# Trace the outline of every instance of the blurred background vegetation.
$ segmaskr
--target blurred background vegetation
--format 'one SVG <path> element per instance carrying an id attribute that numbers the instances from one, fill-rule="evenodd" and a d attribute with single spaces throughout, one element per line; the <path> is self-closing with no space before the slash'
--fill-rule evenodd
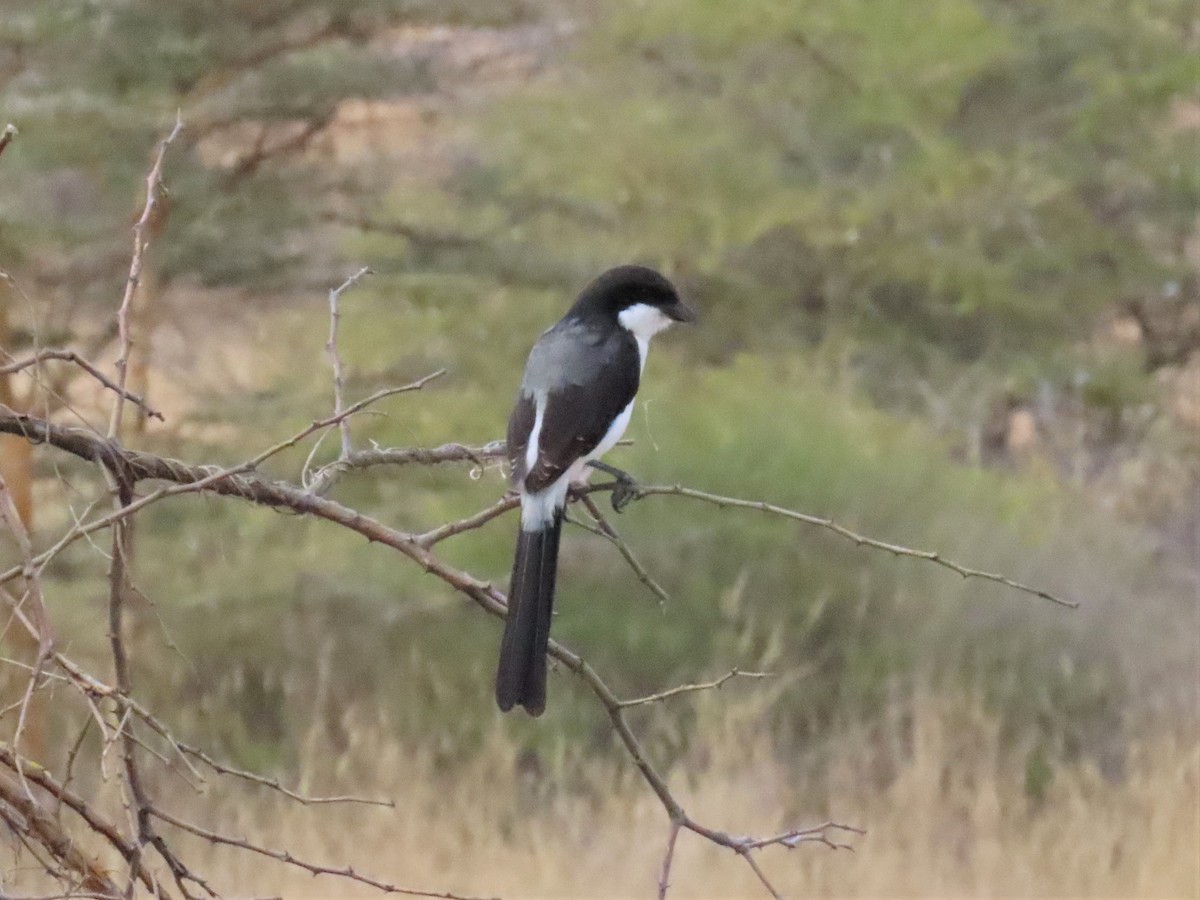
<path id="1" fill-rule="evenodd" d="M 480 443 L 500 437 L 526 351 L 584 281 L 606 265 L 637 260 L 666 270 L 702 312 L 702 326 L 657 341 L 627 447 L 613 460 L 638 476 L 783 504 L 1079 599 L 1077 613 L 760 517 L 659 497 L 636 504 L 616 523 L 673 599 L 660 608 L 606 543 L 575 528 L 565 543 L 556 634 L 630 695 L 751 667 L 775 673 L 773 682 L 728 685 L 720 699 L 754 709 L 753 728 L 815 772 L 829 765 L 828 740 L 849 730 L 903 766 L 913 697 L 967 694 L 995 720 L 1001 753 L 1029 802 L 1047 796 L 1059 774 L 1090 766 L 1120 785 L 1139 741 L 1168 727 L 1194 748 L 1197 709 L 1200 446 L 1200 19 L 1186 0 L 968 0 L 779 2 L 501 0 L 491 3 L 195 0 L 55 3 L 9 0 L 0 19 L 0 116 L 21 130 L 0 161 L 0 349 L 69 345 L 111 361 L 113 317 L 128 267 L 129 232 L 154 146 L 181 112 L 185 130 L 167 155 L 165 212 L 157 219 L 136 318 L 134 385 L 168 416 L 125 435 L 130 444 L 197 462 L 236 463 L 331 409 L 325 292 L 361 264 L 377 273 L 343 298 L 342 348 L 354 397 L 447 366 L 448 378 L 354 421 L 358 446 Z M 452 769 L 484 748 L 498 729 L 552 780 L 557 759 L 609 751 L 608 720 L 567 677 L 554 677 L 544 720 L 498 719 L 490 695 L 498 625 L 396 556 L 327 526 L 212 499 L 158 504 L 141 516 L 136 586 L 153 604 L 138 632 L 137 691 L 187 735 L 240 763 L 292 774 L 312 767 L 313 733 L 326 754 L 345 752 L 362 723 Z M 353 473 L 334 496 L 393 525 L 420 530 L 485 506 L 505 488 L 501 470 L 445 467 Z M 57 558 L 48 593 L 64 646 L 103 670 L 103 562 L 84 541 Z M 44 545 L 102 488 L 88 469 L 41 452 L 32 485 L 35 530 Z M 641 722 L 661 760 L 687 771 L 712 730 L 683 702 Z M 512 521 L 443 545 L 449 560 L 499 584 L 508 577 Z M 48 395 L 13 377 L 7 395 L 66 421 L 101 421 L 97 395 L 80 382 Z M 273 462 L 272 473 L 296 480 L 309 448 Z M 54 724 L 51 761 L 66 753 L 71 722 Z"/>

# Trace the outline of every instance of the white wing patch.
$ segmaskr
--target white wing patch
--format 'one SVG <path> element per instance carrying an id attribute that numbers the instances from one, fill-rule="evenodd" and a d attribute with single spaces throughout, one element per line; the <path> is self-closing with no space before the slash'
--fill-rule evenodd
<path id="1" fill-rule="evenodd" d="M 540 441 L 540 434 L 543 423 L 547 399 L 547 393 L 543 391 L 534 391 L 535 419 L 529 435 L 525 455 L 525 470 L 526 474 L 532 471 L 536 464 L 538 458 Z"/>

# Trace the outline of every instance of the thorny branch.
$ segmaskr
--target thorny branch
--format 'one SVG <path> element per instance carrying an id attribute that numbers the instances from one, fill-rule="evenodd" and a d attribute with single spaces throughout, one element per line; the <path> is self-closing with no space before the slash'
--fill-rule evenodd
<path id="1" fill-rule="evenodd" d="M 19 769 L 25 771 L 27 779 L 41 788 L 80 817 L 93 833 L 101 837 L 119 853 L 130 864 L 138 852 L 136 846 L 125 839 L 117 827 L 98 814 L 90 803 L 55 780 L 49 772 L 36 763 L 29 760 L 23 760 L 7 746 L 0 742 L 0 763 L 15 771 Z M 153 889 L 153 881 L 143 872 L 138 878 L 147 889 Z"/>
<path id="2" fill-rule="evenodd" d="M 44 349 L 25 359 L 15 361 L 6 365 L 0 365 L 0 375 L 12 374 L 37 365 L 44 361 L 57 360 L 72 362 L 90 375 L 106 388 L 125 398 L 143 410 L 147 416 L 163 420 L 163 415 L 151 407 L 139 396 L 126 390 L 111 380 L 75 351 L 59 349 Z"/>
<path id="3" fill-rule="evenodd" d="M 393 800 L 382 800 L 352 796 L 315 797 L 293 791 L 282 784 L 278 778 L 267 777 L 218 762 L 202 750 L 177 740 L 174 745 L 182 753 L 197 759 L 219 774 L 227 775 L 269 788 L 303 805 L 358 804 L 395 808 L 396 804 Z"/>
<path id="4" fill-rule="evenodd" d="M 217 896 L 203 879 L 191 873 L 156 832 L 151 819 L 151 801 L 143 782 L 138 754 L 138 744 L 127 698 L 132 697 L 132 685 L 127 654 L 124 646 L 123 623 L 125 600 L 130 588 L 128 569 L 133 545 L 133 518 L 126 515 L 113 522 L 109 583 L 108 618 L 109 638 L 117 692 L 113 696 L 125 778 L 136 826 L 135 853 L 128 861 L 130 882 L 126 894 L 132 896 L 133 885 L 144 870 L 143 854 L 147 845 L 152 846 L 168 867 L 182 896 L 186 898 L 194 897 L 188 889 L 188 881 L 201 888 L 210 896 Z M 118 513 L 133 502 L 133 483 L 125 469 L 111 460 L 104 467 L 115 482 L 116 505 Z"/>
<path id="5" fill-rule="evenodd" d="M 591 525 L 578 519 L 569 519 L 580 527 L 604 538 L 615 546 L 636 576 L 658 599 L 661 605 L 671 602 L 670 597 L 662 587 L 647 571 L 633 553 L 627 542 L 622 538 L 588 494 L 583 494 L 580 499 L 587 509 L 595 524 Z"/>
<path id="6" fill-rule="evenodd" d="M 479 527 L 515 507 L 515 497 L 505 497 L 468 518 L 421 535 L 399 531 L 343 505 L 287 483 L 266 478 L 246 465 L 223 470 L 196 466 L 132 450 L 84 429 L 66 427 L 0 408 L 0 432 L 21 434 L 88 460 L 97 460 L 134 482 L 151 480 L 171 482 L 178 493 L 204 491 L 322 518 L 362 534 L 370 540 L 394 548 L 492 614 L 503 616 L 506 598 L 493 585 L 450 566 L 432 554 L 430 547 L 446 537 Z M 556 641 L 551 641 L 550 654 L 585 683 L 605 709 L 618 736 L 641 775 L 662 803 L 673 826 L 671 849 L 664 861 L 662 884 L 666 885 L 677 830 L 688 830 L 741 856 L 772 893 L 778 896 L 751 853 L 769 846 L 793 847 L 805 842 L 818 842 L 834 848 L 844 846 L 831 837 L 839 831 L 859 833 L 856 829 L 833 822 L 764 839 L 729 835 L 697 822 L 685 812 L 658 771 L 651 763 L 625 717 L 625 710 L 694 691 L 715 689 L 736 676 L 760 677 L 762 673 L 731 672 L 714 682 L 683 686 L 629 701 L 618 698 L 586 661 Z M 720 497 L 681 487 L 641 487 L 642 496 L 679 494 L 731 506 L 741 506 L 831 528 L 861 544 L 939 562 L 931 556 L 859 536 L 834 523 L 771 505 Z M 433 451 L 396 451 L 397 462 L 476 460 L 478 453 L 453 445 Z M 121 685 L 102 694 L 124 700 L 133 717 L 150 723 L 147 712 L 133 705 Z M 122 513 L 104 517 L 96 527 L 110 527 L 123 520 L 141 500 L 126 504 Z M 160 810 L 147 803 L 150 814 L 185 829 L 189 826 L 163 817 Z M 167 495 L 173 488 L 161 488 L 143 499 Z M 282 851 L 256 848 L 280 859 Z M 313 424 L 327 428 L 337 416 Z M 588 491 L 607 490 L 611 485 L 594 485 Z M 300 439 L 295 437 L 274 446 L 291 445 Z M 69 673 L 79 681 L 83 676 L 77 670 Z M 344 875 L 346 870 L 320 870 Z M 1042 597 L 1046 592 L 1025 589 Z M 166 733 L 159 722 L 154 730 Z"/>
<path id="7" fill-rule="evenodd" d="M 117 386 L 117 397 L 112 409 L 108 432 L 110 438 L 119 436 L 126 397 L 126 386 L 129 355 L 132 347 L 132 338 L 129 328 L 129 318 L 134 298 L 140 283 L 145 251 L 148 245 L 145 234 L 158 203 L 159 194 L 162 188 L 162 170 L 167 149 L 183 128 L 182 118 L 177 116 L 174 128 L 160 144 L 156 158 L 146 178 L 146 201 L 141 215 L 133 227 L 134 239 L 130 268 L 117 318 L 120 351 L 115 365 L 118 373 Z"/>
<path id="8" fill-rule="evenodd" d="M 74 873 L 82 889 L 101 893 L 110 897 L 120 896 L 121 892 L 105 871 L 79 849 L 69 835 L 51 815 L 14 780 L 0 773 L 0 819 L 14 832 L 46 849 L 52 858 L 68 872 Z"/>
<path id="9" fill-rule="evenodd" d="M 639 698 L 621 701 L 623 707 L 628 708 L 661 702 L 683 694 L 709 690 L 719 689 L 727 682 L 735 678 L 740 677 L 751 679 L 761 679 L 769 677 L 771 673 L 742 671 L 736 667 L 717 679 L 709 682 L 682 685 Z"/>
<path id="10" fill-rule="evenodd" d="M 120 467 L 131 480 L 169 480 L 182 487 L 203 484 L 207 492 L 238 497 L 262 505 L 288 509 L 331 521 L 402 552 L 425 570 L 460 591 L 493 615 L 502 616 L 506 609 L 504 595 L 489 583 L 452 567 L 433 555 L 419 536 L 391 528 L 352 509 L 284 482 L 272 481 L 250 471 L 210 474 L 210 470 L 126 449 L 85 429 L 63 427 L 27 416 L 0 411 L 0 431 L 29 435 L 85 459 L 109 460 L 104 465 Z M 701 824 L 688 817 L 646 755 L 625 718 L 626 703 L 618 698 L 586 661 L 557 642 L 551 641 L 550 654 L 585 682 L 604 707 L 618 735 L 639 771 L 673 818 L 679 818 L 681 826 L 720 845 L 733 849 L 753 864 L 748 850 L 745 839 L 733 837 Z M 491 519 L 498 515 L 496 503 L 486 511 Z M 504 503 L 508 509 L 516 503 L 506 497 Z"/>
<path id="11" fill-rule="evenodd" d="M 212 843 L 234 847 L 265 856 L 306 871 L 313 875 L 331 875 L 368 885 L 386 893 L 395 893 L 410 896 L 437 898 L 444 900 L 483 900 L 453 893 L 429 891 L 403 887 L 358 873 L 350 866 L 336 867 L 310 863 L 296 857 L 289 852 L 264 847 L 203 828 L 157 808 L 152 810 L 154 816 L 182 830 L 202 838 Z"/>
<path id="12" fill-rule="evenodd" d="M 895 555 L 931 562 L 956 572 L 965 579 L 974 578 L 1000 584 L 1021 592 L 1070 608 L 1078 608 L 1078 601 L 1064 599 L 1048 592 L 1010 579 L 1002 575 L 969 568 L 944 557 L 939 552 L 912 549 L 904 546 L 867 537 L 851 530 L 829 518 L 810 515 L 764 502 L 722 496 L 678 485 L 638 486 L 635 493 L 639 497 L 662 495 L 674 495 L 702 501 L 719 507 L 749 509 L 823 528 L 853 542 L 858 546 L 883 550 Z"/>
<path id="13" fill-rule="evenodd" d="M 81 887 L 111 896 L 119 890 L 107 875 L 63 848 L 57 819 L 48 819 L 29 782 L 68 808 L 124 858 L 128 867 L 127 897 L 139 883 L 158 896 L 168 894 L 146 857 L 148 847 L 168 869 L 180 896 L 193 900 L 192 887 L 216 897 L 212 888 L 182 862 L 155 827 L 155 820 L 218 844 L 262 855 L 315 874 L 333 875 L 393 893 L 464 900 L 460 895 L 401 887 L 343 867 L 321 865 L 195 825 L 156 805 L 142 781 L 141 752 L 148 752 L 171 764 L 136 734 L 147 728 L 201 781 L 190 757 L 218 773 L 266 786 L 300 803 L 375 802 L 351 797 L 310 798 L 286 788 L 280 782 L 217 763 L 205 753 L 176 739 L 162 722 L 135 700 L 122 624 L 130 587 L 133 515 L 146 506 L 171 496 L 203 493 L 236 497 L 252 503 L 324 519 L 396 550 L 495 616 L 505 616 L 507 599 L 496 587 L 442 561 L 430 549 L 443 540 L 482 527 L 517 506 L 516 496 L 506 495 L 474 514 L 419 534 L 398 530 L 321 495 L 343 473 L 372 466 L 469 462 L 479 469 L 505 455 L 501 441 L 474 448 L 452 443 L 436 448 L 353 450 L 348 419 L 382 398 L 423 388 L 440 370 L 402 387 L 383 389 L 349 406 L 345 405 L 343 365 L 336 351 L 340 294 L 368 272 L 363 269 L 329 294 L 331 321 L 327 349 L 334 375 L 334 411 L 237 466 L 197 466 L 124 447 L 118 440 L 123 403 L 145 404 L 125 389 L 125 370 L 131 344 L 127 321 L 146 246 L 142 231 L 154 207 L 165 151 L 180 129 L 180 123 L 163 142 L 147 180 L 147 203 L 135 231 L 134 257 L 118 321 L 121 344 L 117 382 L 112 382 L 72 351 L 47 351 L 0 369 L 2 375 L 54 358 L 76 363 L 116 395 L 108 435 L 58 424 L 0 406 L 0 431 L 54 447 L 102 467 L 117 496 L 113 512 L 79 522 L 46 551 L 36 555 L 24 544 L 23 564 L 0 574 L 0 585 L 22 575 L 33 585 L 47 563 L 73 541 L 108 527 L 112 533 L 109 579 L 109 637 L 115 684 L 93 677 L 49 644 L 49 623 L 34 603 L 27 614 L 20 601 L 1 591 L 15 618 L 45 649 L 33 669 L 31 692 L 46 665 L 54 665 L 53 678 L 69 681 L 80 691 L 103 735 L 105 750 L 119 744 L 133 836 L 128 838 L 36 763 L 23 761 L 17 746 L 0 746 L 0 764 L 18 774 L 25 793 L 16 796 L 0 775 L 0 811 L 12 827 L 82 879 Z M 762 678 L 767 674 L 734 669 L 713 681 L 683 685 L 635 699 L 620 699 L 584 659 L 554 640 L 547 651 L 586 685 L 604 709 L 627 754 L 668 815 L 670 832 L 658 883 L 659 898 L 666 895 L 679 832 L 687 830 L 742 857 L 772 896 L 780 897 L 755 858 L 755 851 L 817 842 L 833 849 L 848 848 L 836 836 L 866 832 L 833 821 L 764 838 L 729 835 L 690 818 L 646 753 L 626 718 L 627 710 L 699 691 L 716 690 L 735 677 Z M 766 503 L 722 496 L 679 486 L 638 486 L 634 496 L 675 495 L 725 507 L 745 508 L 827 529 L 858 545 L 936 563 L 965 577 L 992 581 L 1069 607 L 1076 604 L 1002 576 L 969 568 L 939 555 L 866 537 L 829 520 Z M 308 438 L 337 426 L 342 440 L 337 460 L 320 470 L 313 482 L 299 486 L 257 472 L 259 464 Z M 638 577 L 665 602 L 667 593 L 651 578 L 588 494 L 614 488 L 604 483 L 575 491 L 596 524 L 579 523 L 614 543 Z M 145 480 L 162 485 L 138 498 L 134 487 Z"/>
<path id="14" fill-rule="evenodd" d="M 339 308 L 340 295 L 370 273 L 370 268 L 363 267 L 344 281 L 340 286 L 330 290 L 328 299 L 330 310 L 330 326 L 329 335 L 326 345 L 326 352 L 329 357 L 333 375 L 334 415 L 341 414 L 344 408 L 344 366 L 338 351 L 338 328 L 341 316 Z M 349 419 L 344 417 L 339 424 L 341 435 L 341 449 L 339 460 L 348 457 L 352 450 L 352 443 Z"/>
<path id="15" fill-rule="evenodd" d="M 19 706 L 17 721 L 12 738 L 13 748 L 19 748 L 26 725 L 31 702 L 42 676 L 44 666 L 54 644 L 49 618 L 44 605 L 39 574 L 34 564 L 32 543 L 4 477 L 0 474 L 0 518 L 14 538 L 22 560 L 22 575 L 24 579 L 24 592 L 20 599 L 10 599 L 15 612 L 26 608 L 39 633 L 35 658 Z M 18 756 L 17 774 L 28 795 L 29 791 L 24 772 Z M 5 599 L 10 600 L 9 595 L 5 591 Z"/>

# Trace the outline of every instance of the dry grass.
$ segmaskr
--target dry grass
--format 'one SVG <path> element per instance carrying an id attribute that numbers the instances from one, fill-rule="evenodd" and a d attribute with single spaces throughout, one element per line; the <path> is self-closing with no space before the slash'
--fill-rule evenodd
<path id="1" fill-rule="evenodd" d="M 854 854 L 812 847 L 763 851 L 761 865 L 785 896 L 1045 896 L 1200 897 L 1200 743 L 1160 735 L 1133 746 L 1122 779 L 1111 782 L 1087 765 L 1063 768 L 1040 805 L 1025 799 L 1022 752 L 1004 749 L 994 720 L 973 704 L 926 698 L 895 712 L 888 727 L 846 728 L 817 755 L 783 758 L 756 724 L 762 713 L 717 696 L 701 699 L 696 750 L 670 776 L 688 811 L 712 826 L 759 834 L 832 816 L 871 829 Z M 540 759 L 535 765 L 498 724 L 480 752 L 459 765 L 436 764 L 428 751 L 411 752 L 376 723 L 357 722 L 351 747 L 336 757 L 313 753 L 313 781 L 360 782 L 369 791 L 396 799 L 396 810 L 349 806 L 299 807 L 265 791 L 224 784 L 191 805 L 198 821 L 316 861 L 353 866 L 402 885 L 482 896 L 653 897 L 668 825 L 661 808 L 621 762 Z M 327 877 L 315 878 L 239 851 L 214 850 L 193 839 L 176 836 L 180 847 L 230 895 L 304 897 L 379 896 L 376 892 Z M 767 897 L 747 867 L 732 855 L 685 833 L 680 839 L 671 886 L 671 897 Z M 175 809 L 190 802 L 177 795 Z"/>
<path id="2" fill-rule="evenodd" d="M 672 772 L 671 781 L 688 810 L 708 825 L 759 834 L 832 816 L 871 829 L 853 854 L 812 846 L 792 851 L 773 847 L 759 857 L 766 872 L 785 896 L 1013 896 L 1200 897 L 1200 743 L 1161 735 L 1134 745 L 1122 779 L 1109 782 L 1088 765 L 1063 768 L 1040 805 L 1025 799 L 1022 752 L 1004 749 L 994 720 L 972 703 L 925 699 L 894 713 L 890 727 L 846 728 L 818 754 L 786 759 L 756 725 L 761 711 L 742 705 L 731 710 L 722 696 L 701 699 L 696 750 Z M 412 752 L 376 723 L 356 722 L 351 747 L 338 756 L 312 753 L 313 781 L 353 784 L 396 801 L 395 810 L 353 806 L 301 807 L 267 791 L 224 782 L 199 800 L 177 794 L 171 803 L 206 824 L 318 862 L 345 865 L 406 886 L 482 896 L 653 897 L 667 829 L 663 810 L 620 761 L 541 759 L 534 764 L 498 723 L 480 751 L 463 764 L 437 764 L 428 750 Z M 241 851 L 215 850 L 192 838 L 174 835 L 179 847 L 228 895 L 303 897 L 379 896 L 377 892 L 328 877 L 314 878 Z M 671 886 L 671 897 L 767 897 L 741 860 L 686 833 L 680 839 Z M 14 881 L 10 856 L 5 889 L 27 888 Z"/>

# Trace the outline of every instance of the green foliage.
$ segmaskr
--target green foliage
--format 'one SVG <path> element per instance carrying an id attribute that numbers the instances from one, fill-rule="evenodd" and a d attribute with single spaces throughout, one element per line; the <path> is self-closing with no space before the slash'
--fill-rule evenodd
<path id="1" fill-rule="evenodd" d="M 794 735 L 812 736 L 856 710 L 870 716 L 883 707 L 894 680 L 941 667 L 949 680 L 972 672 L 1016 734 L 1033 729 L 1058 748 L 1107 729 L 1124 687 L 1092 635 L 1073 636 L 1070 613 L 921 564 L 859 549 L 827 533 L 745 511 L 721 510 L 674 497 L 641 500 L 614 521 L 673 599 L 661 609 L 605 541 L 568 528 L 555 633 L 631 695 L 718 674 L 734 665 L 768 670 L 784 686 L 770 716 Z M 337 736 L 346 716 L 383 698 L 387 716 L 402 730 L 434 729 L 447 735 L 446 755 L 469 752 L 494 721 L 490 687 L 499 625 L 397 556 L 329 525 L 214 500 L 164 503 L 141 516 L 138 577 L 187 663 L 142 655 L 146 667 L 174 672 L 169 683 L 146 682 L 145 691 L 183 697 L 178 722 L 246 763 L 288 764 L 309 729 Z M 1079 584 L 1078 570 L 1095 565 L 1105 594 L 1160 591 L 1154 577 L 1128 567 L 1141 546 L 1122 531 L 1088 523 L 1089 509 L 1045 479 L 1013 480 L 947 463 L 944 447 L 920 429 L 874 410 L 855 394 L 824 383 L 811 361 L 742 357 L 729 367 L 699 372 L 664 345 L 651 354 L 647 384 L 630 432 L 636 443 L 613 458 L 648 482 L 672 481 L 834 516 L 849 527 L 1066 591 Z M 530 328 L 560 304 L 560 298 L 513 290 L 493 298 L 461 279 L 404 291 L 412 300 L 396 305 L 397 285 L 384 280 L 344 296 L 343 338 L 355 394 L 425 372 L 430 357 L 451 365 L 452 375 L 424 393 L 387 400 L 383 416 L 356 420 L 355 441 L 400 446 L 497 438 Z M 483 507 L 504 488 L 502 472 L 451 467 L 368 471 L 346 477 L 334 496 L 395 526 L 419 531 Z M 604 732 L 604 717 L 565 676 L 555 676 L 546 724 L 512 720 L 510 726 L 540 745 Z M 515 523 L 511 516 L 439 546 L 446 560 L 499 583 L 507 577 Z M 317 365 L 309 376 L 285 375 L 273 405 L 291 410 L 327 405 L 327 376 Z M 77 546 L 64 562 L 77 587 L 104 576 L 85 546 Z M 313 359 L 319 358 L 322 312 L 316 308 L 290 325 Z M 476 319 L 472 340 L 444 341 L 456 301 Z M 263 435 L 262 410 L 233 408 L 247 434 Z M 271 471 L 294 479 L 305 450 L 273 462 Z M 667 339 L 682 345 L 688 331 Z"/>
<path id="2" fill-rule="evenodd" d="M 782 685 L 769 712 L 783 732 L 809 738 L 837 719 L 878 710 L 895 685 L 931 672 L 943 680 L 975 679 L 1015 734 L 1035 732 L 1026 789 L 1039 797 L 1053 778 L 1052 760 L 1119 738 L 1124 699 L 1136 689 L 1139 647 L 1124 616 L 1130 607 L 1172 610 L 1180 592 L 1137 528 L 1111 522 L 1040 470 L 1014 478 L 961 465 L 928 423 L 882 413 L 967 384 L 968 404 L 999 382 L 1027 402 L 1049 381 L 1118 426 L 1151 390 L 1132 353 L 1079 348 L 1103 309 L 1189 281 L 1184 249 L 1200 196 L 1193 131 L 1172 124 L 1172 104 L 1193 97 L 1197 68 L 1189 4 L 1150 0 L 1047 4 L 1022 0 L 635 2 L 549 7 L 583 24 L 552 72 L 452 113 L 456 155 L 435 177 L 364 163 L 352 172 L 288 149 L 254 160 L 255 135 L 323 124 L 346 99 L 394 98 L 430 89 L 432 73 L 419 59 L 388 54 L 376 35 L 400 23 L 505 24 L 542 13 L 525 3 L 150 2 L 51 4 L 11 2 L 0 24 L 0 65 L 16 60 L 0 101 L 23 131 L 0 164 L 0 266 L 23 262 L 77 300 L 116 296 L 148 153 L 182 106 L 187 127 L 169 160 L 170 222 L 151 259 L 167 280 L 294 290 L 293 307 L 257 309 L 279 357 L 258 346 L 264 371 L 257 393 L 206 398 L 189 425 L 221 425 L 221 439 L 169 450 L 199 460 L 233 462 L 329 409 L 323 294 L 346 256 L 380 273 L 343 297 L 342 346 L 353 398 L 448 366 L 450 374 L 420 394 L 393 398 L 353 424 L 357 445 L 429 445 L 497 439 L 530 340 L 561 313 L 567 294 L 605 264 L 637 259 L 665 267 L 701 306 L 703 325 L 656 346 L 631 433 L 637 443 L 614 460 L 648 481 L 672 481 L 832 516 L 849 527 L 1078 596 L 1099 612 L 1076 616 L 925 565 L 866 552 L 819 530 L 671 498 L 644 499 L 615 522 L 674 599 L 661 610 L 605 542 L 572 529 L 565 540 L 557 633 L 632 695 L 742 667 L 770 669 Z M 188 663 L 143 656 L 145 692 L 179 702 L 179 727 L 205 735 L 245 762 L 290 761 L 306 728 L 337 732 L 350 708 L 382 697 L 391 721 L 414 733 L 433 721 L 450 754 L 468 752 L 495 722 L 490 690 L 498 627 L 392 553 L 328 526 L 215 500 L 178 500 L 141 514 L 137 574 Z M 420 530 L 482 508 L 504 488 L 500 471 L 443 467 L 353 473 L 335 496 L 395 526 Z M 102 572 L 81 543 L 50 572 L 74 652 L 104 658 L 96 617 Z M 603 717 L 558 676 L 545 723 L 505 722 L 533 743 L 609 734 Z M 447 559 L 499 584 L 507 578 L 513 522 L 504 520 L 441 546 Z M 384 224 L 348 239 L 323 225 L 325 214 L 353 210 Z M 295 480 L 309 447 L 275 458 L 265 470 Z"/>
<path id="3" fill-rule="evenodd" d="M 639 258 L 669 265 L 691 282 L 704 307 L 716 310 L 722 327 L 705 338 L 715 355 L 762 342 L 763 322 L 781 323 L 793 337 L 856 334 L 864 351 L 928 377 L 932 355 L 1005 364 L 1031 352 L 1045 358 L 1060 341 L 1086 333 L 1098 313 L 1123 297 L 1158 293 L 1165 281 L 1181 277 L 1190 266 L 1178 249 L 1192 227 L 1196 199 L 1193 137 L 1170 125 L 1171 103 L 1191 91 L 1197 73 L 1184 3 L 1054 5 L 956 0 L 910 4 L 872 2 L 715 4 L 676 0 L 614 3 L 584 38 L 568 75 L 529 86 L 498 107 L 484 127 L 490 151 L 443 201 L 465 220 L 493 222 L 495 239 L 533 248 L 526 255 L 562 260 L 584 270 L 618 259 Z"/>
<path id="4" fill-rule="evenodd" d="M 22 130 L 0 169 L 0 222 L 5 232 L 19 227 L 25 252 L 69 259 L 53 279 L 75 299 L 111 298 L 127 261 L 130 212 L 141 209 L 144 177 L 156 142 L 168 133 L 178 111 L 185 129 L 172 149 L 167 172 L 169 237 L 151 260 L 161 278 L 281 289 L 332 275 L 326 246 L 334 239 L 323 222 L 331 203 L 352 201 L 374 185 L 379 173 L 366 164 L 352 172 L 308 148 L 334 119 L 341 102 L 418 95 L 432 90 L 427 60 L 394 53 L 378 35 L 405 24 L 508 22 L 525 14 L 521 4 L 498 3 L 473 13 L 463 4 L 430 5 L 392 0 L 322 3 L 309 0 L 157 2 L 150 0 L 113 4 L 13 1 L 0 22 L 0 62 L 12 63 L 0 90 L 0 107 Z"/>

